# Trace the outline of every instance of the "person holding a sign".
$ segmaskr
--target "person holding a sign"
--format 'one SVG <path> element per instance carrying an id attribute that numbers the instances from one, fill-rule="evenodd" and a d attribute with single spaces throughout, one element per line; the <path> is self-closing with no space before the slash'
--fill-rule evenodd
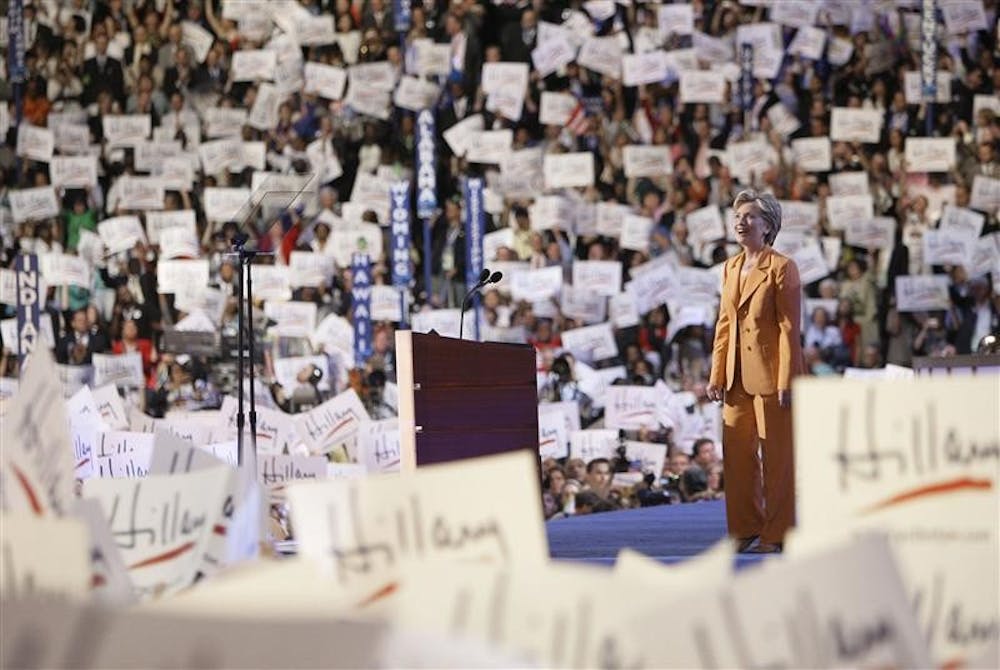
<path id="1" fill-rule="evenodd" d="M 144 376 L 149 384 L 155 383 L 154 366 L 158 359 L 158 353 L 152 340 L 139 336 L 139 321 L 129 317 L 121 326 L 120 337 L 112 342 L 111 350 L 113 354 L 119 355 L 133 352 L 137 352 L 141 355 Z"/>
<path id="2" fill-rule="evenodd" d="M 736 238 L 743 251 L 726 262 L 723 273 L 723 287 L 713 349 L 711 374 L 707 394 L 710 400 L 723 403 L 723 444 L 726 473 L 727 525 L 739 551 L 761 553 L 780 552 L 785 533 L 794 523 L 794 481 L 791 402 L 791 380 L 803 370 L 800 337 L 800 277 L 795 262 L 770 248 L 781 228 L 781 206 L 773 196 L 748 189 L 739 193 L 734 201 Z"/>

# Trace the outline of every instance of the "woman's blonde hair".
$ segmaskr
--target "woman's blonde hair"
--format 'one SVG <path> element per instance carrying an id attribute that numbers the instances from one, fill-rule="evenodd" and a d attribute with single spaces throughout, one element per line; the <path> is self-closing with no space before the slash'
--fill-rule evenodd
<path id="1" fill-rule="evenodd" d="M 772 194 L 758 192 L 754 189 L 746 189 L 737 194 L 733 203 L 734 210 L 745 203 L 752 203 L 757 206 L 763 219 L 768 226 L 768 230 L 764 236 L 764 244 L 772 245 L 781 228 L 781 221 L 782 215 L 780 203 Z"/>

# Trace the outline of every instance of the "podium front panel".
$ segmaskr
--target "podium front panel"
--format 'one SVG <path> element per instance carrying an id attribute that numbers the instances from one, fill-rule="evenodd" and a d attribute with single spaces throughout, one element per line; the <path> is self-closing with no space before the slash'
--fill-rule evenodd
<path id="1" fill-rule="evenodd" d="M 474 342 L 412 332 L 412 386 L 415 462 L 417 466 L 507 452 L 517 449 L 529 449 L 537 458 L 538 448 L 536 364 L 535 350 L 529 345 Z"/>

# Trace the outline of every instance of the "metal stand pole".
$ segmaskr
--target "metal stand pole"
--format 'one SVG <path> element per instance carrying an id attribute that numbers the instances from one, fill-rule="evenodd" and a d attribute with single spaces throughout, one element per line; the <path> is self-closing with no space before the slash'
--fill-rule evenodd
<path id="1" fill-rule="evenodd" d="M 425 290 L 429 301 L 433 296 L 431 263 L 432 259 L 431 219 L 423 218 L 423 253 Z"/>
<path id="2" fill-rule="evenodd" d="M 244 249 L 242 244 L 237 243 L 237 249 L 239 254 L 238 295 L 238 322 L 237 345 L 238 410 L 236 419 L 237 423 L 238 466 L 242 467 L 244 458 L 244 428 L 245 424 L 244 403 L 244 388 L 243 384 L 244 374 L 244 355 L 245 299 L 243 283 L 244 279 Z"/>
<path id="3" fill-rule="evenodd" d="M 257 419 L 255 408 L 255 350 L 252 312 L 253 308 L 252 295 L 252 277 L 250 261 L 253 255 L 246 255 L 246 262 L 247 299 L 249 303 L 249 308 L 247 318 L 248 353 L 250 361 L 249 375 L 250 408 L 249 415 L 250 435 L 251 447 L 253 455 L 254 469 L 256 471 L 257 437 L 256 431 Z"/>

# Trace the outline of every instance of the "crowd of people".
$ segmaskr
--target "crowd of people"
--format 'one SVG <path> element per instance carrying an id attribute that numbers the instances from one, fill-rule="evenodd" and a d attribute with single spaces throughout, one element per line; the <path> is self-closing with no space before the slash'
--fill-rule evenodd
<path id="1" fill-rule="evenodd" d="M 738 249 L 728 228 L 733 197 L 745 186 L 776 195 L 786 211 L 777 250 L 814 263 L 805 274 L 804 354 L 809 375 L 838 374 L 849 368 L 911 367 L 915 357 L 973 353 L 1000 325 L 1000 111 L 996 0 L 985 0 L 965 25 L 947 11 L 935 25 L 937 91 L 933 103 L 910 88 L 922 65 L 919 3 L 817 1 L 805 20 L 769 3 L 699 0 L 683 3 L 325 0 L 274 2 L 194 0 L 24 0 L 25 79 L 16 108 L 12 77 L 4 76 L 0 196 L 4 268 L 12 269 L 18 253 L 83 260 L 82 274 L 42 261 L 52 348 L 64 366 L 90 365 L 94 353 L 140 353 L 149 412 L 212 407 L 226 389 L 226 343 L 237 331 L 235 238 L 248 232 L 262 253 L 255 263 L 294 269 L 303 252 L 326 259 L 317 280 L 288 281 L 259 301 L 265 383 L 285 409 L 299 385 L 328 397 L 351 386 L 362 391 L 370 409 L 391 413 L 381 392 L 394 378 L 393 334 L 401 319 L 376 319 L 370 359 L 356 362 L 351 346 L 353 250 L 372 253 L 374 285 L 392 284 L 387 184 L 416 175 L 417 110 L 402 89 L 419 79 L 436 124 L 436 214 L 425 222 L 412 213 L 408 323 L 424 314 L 460 306 L 467 286 L 463 180 L 482 175 L 486 184 L 486 266 L 504 268 L 508 280 L 482 295 L 483 336 L 532 344 L 538 351 L 540 401 L 577 400 L 583 428 L 601 426 L 603 401 L 582 376 L 633 386 L 664 385 L 704 405 L 717 296 L 691 298 L 708 275 Z M 722 496 L 722 464 L 711 440 L 684 439 L 651 425 L 648 434 L 669 446 L 664 468 L 615 487 L 618 462 L 563 457 L 543 464 L 546 513 L 551 516 Z M 219 214 L 212 200 L 224 189 L 250 189 L 259 173 L 300 179 L 307 196 L 284 201 L 281 210 Z M 542 157 L 589 153 L 594 176 L 590 185 L 547 189 Z M 620 265 L 619 285 L 596 297 L 573 292 L 576 263 L 608 260 Z M 221 336 L 219 357 L 192 355 L 167 345 L 164 333 L 206 322 Z M 615 346 L 606 356 L 587 358 L 563 345 L 564 333 L 610 322 Z M 206 290 L 161 285 L 163 265 L 178 259 L 207 261 Z M 943 277 L 948 297 L 923 306 L 899 299 L 899 277 Z M 906 143 L 921 138 L 951 139 L 955 155 L 942 167 L 915 166 Z M 281 330 L 268 304 L 290 300 L 316 306 L 306 333 Z M 683 77 L 691 72 L 725 74 L 725 89 L 715 102 L 691 101 Z M 846 139 L 836 118 L 844 110 L 869 111 L 875 137 Z M 515 275 L 560 267 L 563 287 L 536 297 Z M 662 53 L 663 71 L 638 83 L 618 58 Z M 641 172 L 627 158 L 630 146 L 661 147 L 669 168 Z M 754 42 L 753 80 L 743 101 L 739 44 Z M 665 264 L 670 284 L 654 300 L 634 294 Z M 275 369 L 282 358 L 318 356 L 327 363 L 303 363 L 282 386 Z M 497 138 L 511 131 L 498 159 L 473 155 L 468 147 Z M 181 237 L 150 226 L 150 213 L 177 212 Z M 526 65 L 527 79 L 484 77 L 495 63 Z M 119 246 L 125 227 L 100 224 L 135 216 L 143 230 Z M 16 376 L 16 348 L 4 330 L 4 376 Z M 483 123 L 462 144 L 447 134 L 477 115 Z M 827 158 L 806 155 L 802 140 L 829 138 Z M 546 107 L 553 93 L 571 97 L 560 123 Z M 311 78 L 319 72 L 344 74 L 339 93 Z M 638 241 L 623 234 L 628 216 L 646 222 Z M 861 203 L 861 214 L 840 212 L 850 197 Z M 432 231 L 429 257 L 421 243 L 426 225 Z M 4 317 L 13 318 L 14 302 L 5 298 Z M 570 54 L 541 70 L 561 48 Z M 703 224 L 712 209 L 718 226 Z"/>

